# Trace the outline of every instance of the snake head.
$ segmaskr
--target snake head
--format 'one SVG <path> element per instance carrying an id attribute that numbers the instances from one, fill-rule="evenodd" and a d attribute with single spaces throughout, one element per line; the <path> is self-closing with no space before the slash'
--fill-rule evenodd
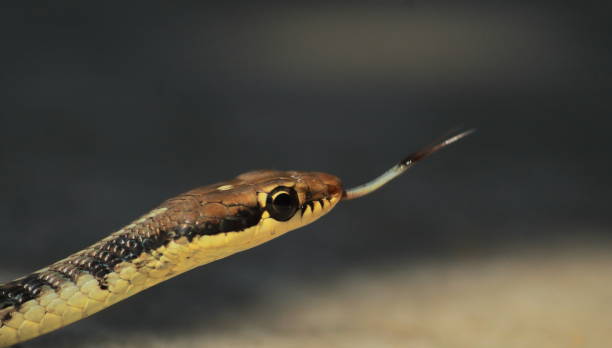
<path id="1" fill-rule="evenodd" d="M 271 219 L 286 224 L 286 228 L 293 229 L 310 223 L 329 212 L 342 199 L 344 192 L 341 181 L 338 177 L 326 173 L 318 172 L 280 171 L 261 170 L 245 173 L 237 177 L 237 180 L 251 183 L 257 194 L 257 203 L 263 210 L 262 219 Z"/>
<path id="2" fill-rule="evenodd" d="M 190 240 L 197 236 L 211 236 L 235 232 L 229 237 L 238 236 L 249 241 L 235 244 L 252 247 L 292 230 L 313 222 L 333 209 L 343 197 L 344 193 L 340 179 L 330 174 L 314 172 L 260 170 L 244 173 L 231 180 L 195 189 L 178 196 L 161 205 L 161 209 L 166 209 L 166 216 L 172 216 L 171 221 L 163 222 L 164 226 L 154 226 L 154 228 L 166 229 L 171 228 L 178 229 L 177 236 L 185 235 Z M 182 226 L 187 232 L 183 233 Z"/>

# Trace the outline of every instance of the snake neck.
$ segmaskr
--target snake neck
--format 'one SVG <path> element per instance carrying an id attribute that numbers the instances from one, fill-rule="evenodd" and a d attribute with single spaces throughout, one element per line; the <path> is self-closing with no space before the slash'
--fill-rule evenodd
<path id="1" fill-rule="evenodd" d="M 171 199 L 137 220 L 89 247 L 38 271 L 0 286 L 0 347 L 25 341 L 82 319 L 141 291 L 191 269 L 258 245 L 317 219 L 329 210 L 339 201 L 339 197 L 324 198 L 306 203 L 292 219 L 281 223 L 269 217 L 258 201 L 258 193 L 255 189 L 244 194 L 247 199 L 225 202 L 208 193 L 209 188 L 200 188 Z"/>

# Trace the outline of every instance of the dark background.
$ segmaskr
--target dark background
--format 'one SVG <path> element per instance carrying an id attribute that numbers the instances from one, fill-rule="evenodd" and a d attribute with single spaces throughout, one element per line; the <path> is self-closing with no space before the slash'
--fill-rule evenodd
<path id="1" fill-rule="evenodd" d="M 477 128 L 479 132 L 429 159 L 375 195 L 342 205 L 321 221 L 265 245 L 178 277 L 91 318 L 32 344 L 79 339 L 83 330 L 111 333 L 189 330 L 194 313 L 206 312 L 211 325 L 229 309 L 253 306 L 269 288 L 281 283 L 316 284 L 364 266 L 487 253 L 586 240 L 605 245 L 610 237 L 610 114 L 611 50 L 608 11 L 577 2 L 522 5 L 514 2 L 364 1 L 290 6 L 264 2 L 224 5 L 209 2 L 121 3 L 36 2 L 28 7 L 2 4 L 0 52 L 0 255 L 1 281 L 30 272 L 98 240 L 175 194 L 258 168 L 314 170 L 337 174 L 350 187 L 376 176 L 400 158 L 457 127 Z"/>

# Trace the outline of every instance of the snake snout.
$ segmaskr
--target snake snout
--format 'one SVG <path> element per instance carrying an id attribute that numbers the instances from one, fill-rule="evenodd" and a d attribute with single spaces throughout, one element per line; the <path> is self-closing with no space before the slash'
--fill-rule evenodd
<path id="1" fill-rule="evenodd" d="M 313 199 L 322 199 L 333 200 L 335 201 L 341 199 L 344 193 L 343 185 L 340 178 L 330 174 L 321 172 L 316 172 L 311 174 L 317 179 L 311 182 L 309 186 L 311 190 Z"/>

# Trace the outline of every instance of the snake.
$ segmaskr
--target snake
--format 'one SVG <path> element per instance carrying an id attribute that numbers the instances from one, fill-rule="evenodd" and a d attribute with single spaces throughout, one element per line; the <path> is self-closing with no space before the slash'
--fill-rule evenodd
<path id="1" fill-rule="evenodd" d="M 34 338 L 76 322 L 157 284 L 192 269 L 256 246 L 313 222 L 331 211 L 340 202 L 361 197 L 375 191 L 404 172 L 422 159 L 469 134 L 474 130 L 469 130 L 450 136 L 409 155 L 378 177 L 352 189 L 344 189 L 341 181 L 337 176 L 320 172 L 261 170 L 244 173 L 230 180 L 194 189 L 169 199 L 136 220 L 92 245 L 50 265 L 25 276 L 0 285 L 0 347 L 7 347 Z"/>

